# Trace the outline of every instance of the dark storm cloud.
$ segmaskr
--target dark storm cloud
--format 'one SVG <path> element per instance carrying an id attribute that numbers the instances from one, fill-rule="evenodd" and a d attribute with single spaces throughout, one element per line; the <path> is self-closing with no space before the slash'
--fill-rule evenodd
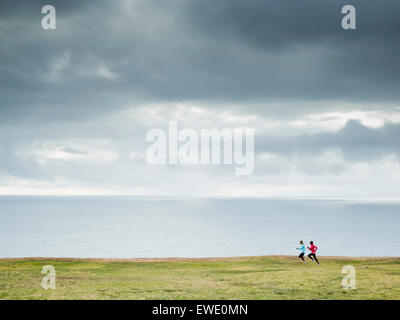
<path id="1" fill-rule="evenodd" d="M 358 27 L 357 31 L 345 31 L 340 28 L 341 8 L 350 1 L 297 1 L 293 0 L 273 1 L 215 1 L 208 0 L 193 3 L 190 18 L 196 30 L 200 30 L 216 42 L 226 43 L 228 41 L 257 51 L 257 56 L 248 56 L 257 61 L 246 61 L 246 63 L 230 64 L 228 73 L 241 80 L 236 82 L 239 94 L 266 98 L 271 97 L 279 99 L 291 98 L 328 100 L 335 99 L 363 100 L 368 99 L 375 101 L 390 99 L 398 100 L 399 84 L 398 77 L 400 65 L 397 58 L 400 47 L 397 39 L 400 28 L 398 16 L 400 12 L 400 3 L 396 1 L 352 1 L 357 10 Z"/>
<path id="2" fill-rule="evenodd" d="M 78 0 L 70 0 L 66 1 L 60 0 L 32 0 L 28 1 L 22 0 L 6 0 L 0 2 L 0 18 L 3 19 L 33 19 L 39 15 L 40 16 L 42 7 L 49 4 L 54 6 L 58 9 L 62 10 L 63 15 L 68 16 L 68 15 L 87 10 L 91 6 L 96 6 L 96 2 L 99 5 L 102 1 L 104 6 L 104 1 L 100 0 L 86 0 L 82 1 Z M 39 27 L 40 25 L 40 19 L 39 21 Z"/>
<path id="3" fill-rule="evenodd" d="M 282 138 L 267 136 L 258 136 L 256 150 L 257 153 L 268 152 L 282 154 L 317 155 L 327 150 L 340 150 L 345 158 L 352 161 L 368 161 L 376 159 L 389 155 L 395 155 L 400 159 L 400 144 L 399 140 L 400 134 L 400 124 L 387 124 L 379 128 L 369 128 L 354 120 L 350 120 L 343 128 L 336 132 L 331 132 L 302 135 L 286 138 Z"/>
<path id="4" fill-rule="evenodd" d="M 238 1 L 152 1 L 10 1 L 1 1 L 0 12 L 0 65 L 1 123 L 23 118 L 41 122 L 68 118 L 78 120 L 144 102 L 199 100 L 229 103 L 235 101 L 249 108 L 253 101 L 259 105 L 273 101 L 291 101 L 290 106 L 282 109 L 281 113 L 295 112 L 297 101 L 322 101 L 318 111 L 325 108 L 324 102 L 334 100 L 356 102 L 395 102 L 399 100 L 400 87 L 398 55 L 400 46 L 398 41 L 400 2 L 396 0 L 370 1 L 351 0 L 357 11 L 358 30 L 354 31 L 343 31 L 340 26 L 340 8 L 349 1 L 293 1 Z M 57 31 L 43 31 L 40 27 L 41 5 L 55 4 L 57 11 Z"/>

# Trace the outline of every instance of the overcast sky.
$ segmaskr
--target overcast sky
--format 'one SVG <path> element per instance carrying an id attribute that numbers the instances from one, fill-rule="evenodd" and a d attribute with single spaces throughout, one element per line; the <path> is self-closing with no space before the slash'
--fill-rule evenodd
<path id="1" fill-rule="evenodd" d="M 206 0 L 34 1 L 0 1 L 0 194 L 99 194 L 219 196 L 400 197 L 400 41 L 400 1 L 396 0 L 300 0 Z M 158 165 L 146 164 L 145 153 L 149 143 L 145 141 L 147 130 L 154 128 L 166 128 L 170 120 L 178 120 L 178 128 L 251 128 L 255 130 L 255 169 L 251 176 L 235 176 L 232 166 Z M 341 29 L 341 8 L 346 4 L 353 4 L 357 10 L 357 31 Z M 41 7 L 52 3 L 57 11 L 57 29 L 46 31 L 41 28 Z"/>

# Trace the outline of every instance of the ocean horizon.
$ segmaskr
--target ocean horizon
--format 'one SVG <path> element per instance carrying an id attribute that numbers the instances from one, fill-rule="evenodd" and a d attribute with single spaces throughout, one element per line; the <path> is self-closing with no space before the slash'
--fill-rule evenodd
<path id="1" fill-rule="evenodd" d="M 319 248 L 317 253 L 322 256 L 391 257 L 400 256 L 399 210 L 400 202 L 396 199 L 342 199 L 278 198 L 215 198 L 211 199 L 172 197 L 100 196 L 0 196 L 0 258 L 35 257 L 111 258 L 151 258 L 180 257 L 192 258 L 271 255 L 298 255 L 296 248 L 300 239 L 307 244 L 312 239 Z"/>

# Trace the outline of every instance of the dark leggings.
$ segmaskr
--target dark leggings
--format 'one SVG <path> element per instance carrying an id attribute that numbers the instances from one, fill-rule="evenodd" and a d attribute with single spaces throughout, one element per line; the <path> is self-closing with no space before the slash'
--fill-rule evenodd
<path id="1" fill-rule="evenodd" d="M 305 261 L 304 257 L 304 253 L 303 252 L 299 254 L 301 255 L 297 256 L 302 259 L 304 261 Z"/>
<path id="2" fill-rule="evenodd" d="M 312 260 L 315 260 L 318 264 L 319 262 L 315 254 L 313 253 L 311 253 L 307 256 Z"/>

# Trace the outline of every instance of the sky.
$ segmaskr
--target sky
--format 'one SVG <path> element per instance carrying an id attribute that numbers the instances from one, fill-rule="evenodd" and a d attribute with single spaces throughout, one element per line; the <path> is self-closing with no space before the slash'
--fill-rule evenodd
<path id="1" fill-rule="evenodd" d="M 399 61 L 400 5 L 399 0 L 326 0 L 276 0 L 272 1 L 240 0 L 133 0 L 35 1 L 7 0 L 0 3 L 0 195 L 125 195 L 231 197 L 339 197 L 396 198 L 400 196 L 400 65 Z M 149 165 L 144 156 L 149 145 L 145 138 L 148 131 L 154 128 L 167 129 L 169 121 L 177 121 L 179 129 L 250 128 L 255 130 L 255 161 L 253 175 L 237 176 L 230 165 Z M 357 9 L 357 30 L 341 29 L 341 7 L 350 3 Z M 41 7 L 50 3 L 56 7 L 57 29 L 44 31 L 41 27 Z"/>

